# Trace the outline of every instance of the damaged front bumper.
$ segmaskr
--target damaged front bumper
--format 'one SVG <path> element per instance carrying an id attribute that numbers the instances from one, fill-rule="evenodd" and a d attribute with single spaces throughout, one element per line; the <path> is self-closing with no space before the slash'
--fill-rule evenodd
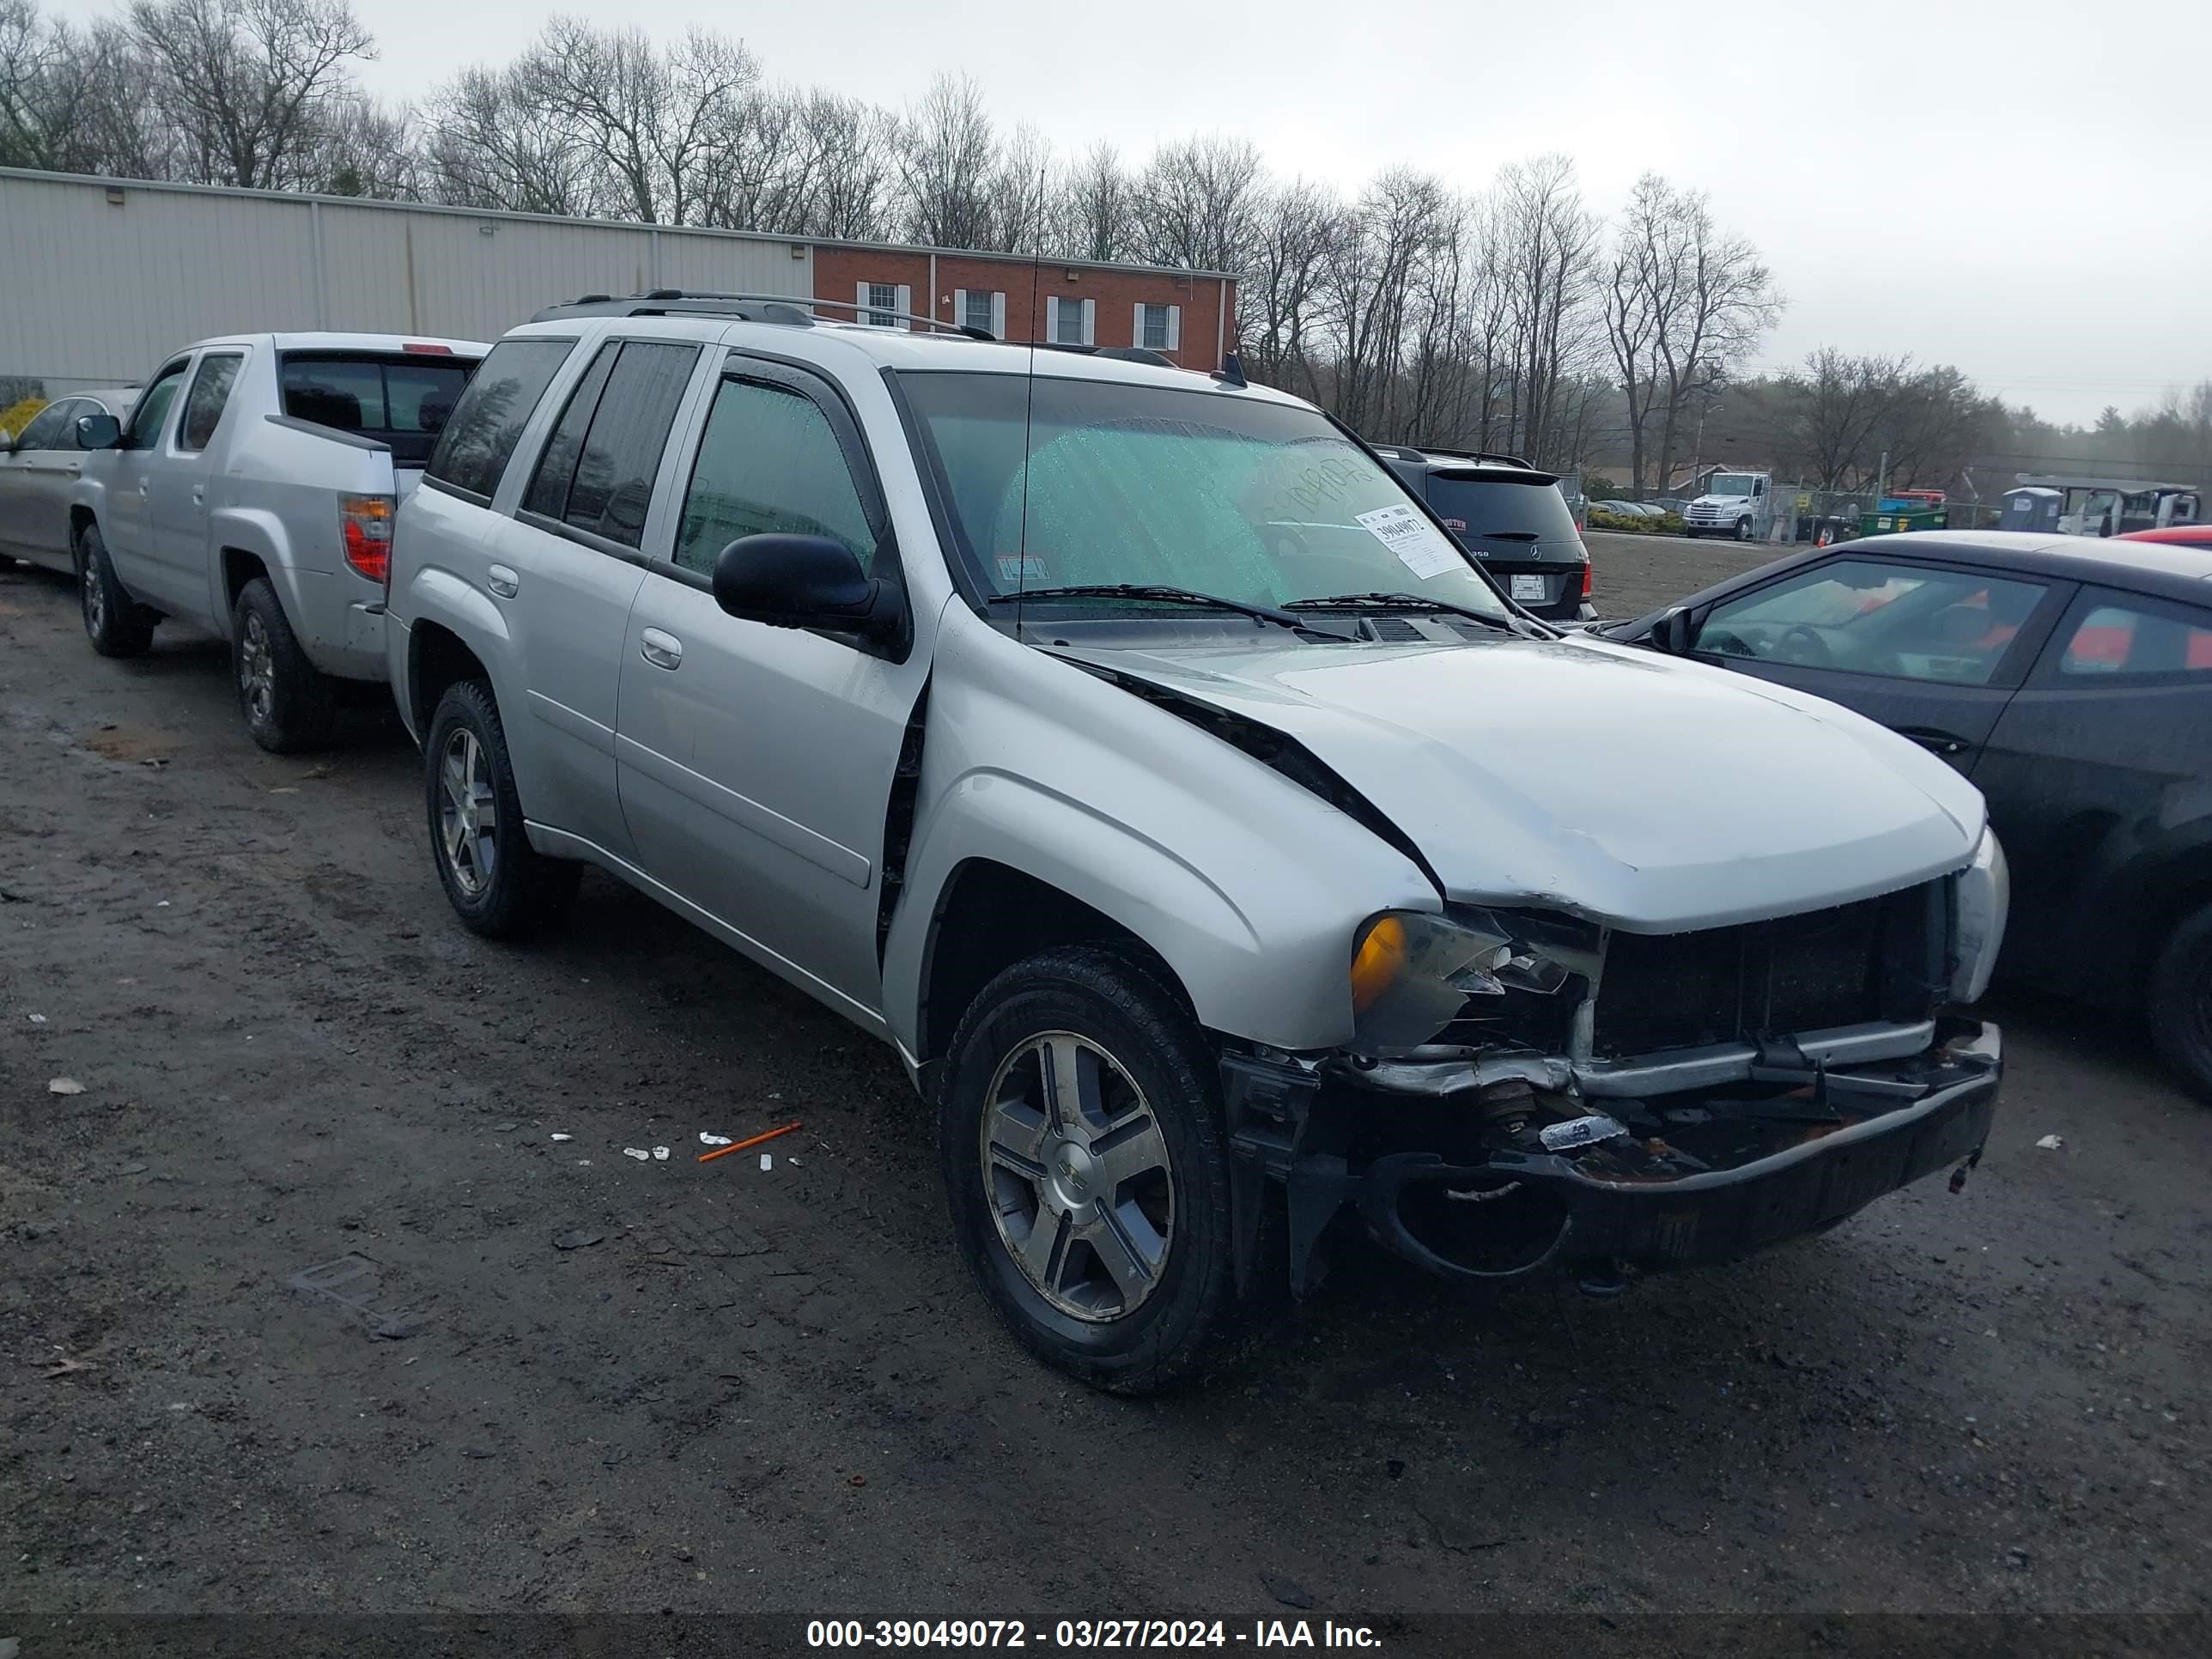
<path id="1" fill-rule="evenodd" d="M 1251 1272 L 1265 1184 L 1279 1182 L 1287 1194 L 1291 1287 L 1304 1291 L 1316 1243 L 1340 1216 L 1355 1212 L 1380 1242 L 1413 1263 L 1450 1278 L 1496 1280 L 1556 1267 L 1601 1276 L 1626 1267 L 1651 1271 L 1724 1261 L 1836 1224 L 1877 1198 L 1948 1166 L 1962 1179 L 1988 1136 L 2003 1071 L 1998 1030 L 1974 1019 L 1951 1018 L 1820 1054 L 1810 1040 L 1746 1056 L 1705 1056 L 1619 1093 L 1548 1061 L 1402 1061 L 1366 1068 L 1231 1057 L 1224 1062 L 1237 1179 L 1240 1276 Z M 1910 1042 L 1913 1053 L 1875 1056 Z"/>

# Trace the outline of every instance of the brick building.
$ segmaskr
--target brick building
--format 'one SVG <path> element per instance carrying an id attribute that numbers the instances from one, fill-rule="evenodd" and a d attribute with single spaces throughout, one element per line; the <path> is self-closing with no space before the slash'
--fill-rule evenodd
<path id="1" fill-rule="evenodd" d="M 1001 338 L 1109 347 L 1142 346 L 1156 350 L 1185 368 L 1210 371 L 1219 367 L 1235 329 L 1235 281 L 1221 275 L 1131 265 L 1031 259 L 1029 256 L 835 242 L 813 242 L 814 298 L 871 308 L 860 314 L 891 327 L 898 313 L 984 328 Z"/>

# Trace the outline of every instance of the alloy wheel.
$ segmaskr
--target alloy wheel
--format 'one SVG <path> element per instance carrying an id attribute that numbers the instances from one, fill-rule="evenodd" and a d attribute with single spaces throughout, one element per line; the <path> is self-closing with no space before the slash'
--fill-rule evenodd
<path id="1" fill-rule="evenodd" d="M 465 894 L 474 898 L 485 891 L 492 882 L 497 858 L 497 806 L 488 753 L 474 732 L 462 726 L 450 734 L 441 757 L 440 771 L 442 796 L 440 813 L 441 853 L 451 875 Z"/>
<path id="2" fill-rule="evenodd" d="M 106 605 L 104 586 L 101 581 L 96 557 L 88 550 L 82 553 L 82 602 L 88 632 L 96 637 L 103 629 L 106 623 Z"/>
<path id="3" fill-rule="evenodd" d="M 1094 1040 L 1057 1030 L 1030 1038 L 1002 1061 L 992 1080 L 978 1143 L 986 1188 L 1000 1240 L 1028 1281 L 1057 1311 L 1090 1322 L 1119 1319 L 1136 1310 L 1159 1286 L 1172 1244 L 1174 1191 L 1170 1153 L 1156 1113 L 1126 1068 Z"/>
<path id="4" fill-rule="evenodd" d="M 249 611 L 241 632 L 239 653 L 239 680 L 246 700 L 249 717 L 258 724 L 264 724 L 270 719 L 276 699 L 274 659 L 267 629 L 260 616 Z"/>

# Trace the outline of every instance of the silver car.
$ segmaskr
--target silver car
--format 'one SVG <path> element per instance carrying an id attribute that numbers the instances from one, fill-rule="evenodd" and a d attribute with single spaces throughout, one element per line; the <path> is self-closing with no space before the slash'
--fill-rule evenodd
<path id="1" fill-rule="evenodd" d="M 43 408 L 11 439 L 0 433 L 0 553 L 67 574 L 72 569 L 69 498 L 87 453 L 78 440 L 76 422 L 80 416 L 107 416 L 119 422 L 126 418 L 138 395 L 136 388 L 98 389 L 63 397 Z"/>
<path id="2" fill-rule="evenodd" d="M 1421 1267 L 1468 1281 L 1563 1269 L 1607 1291 L 1643 1270 L 1720 1261 L 1833 1224 L 1901 1184 L 1973 1161 L 1989 1129 L 2002 1070 L 1996 1031 L 1972 1016 L 2004 923 L 2004 865 L 1972 787 L 1914 744 L 1816 698 L 1548 629 L 1520 613 L 1374 453 L 1303 401 L 1244 382 L 1082 352 L 830 322 L 793 303 L 661 295 L 555 307 L 490 352 L 398 520 L 386 612 L 390 677 L 424 757 L 425 810 L 441 880 L 466 926 L 508 937 L 557 921 L 586 862 L 614 873 L 893 1045 L 933 1113 L 957 1237 L 982 1291 L 1032 1351 L 1093 1384 L 1136 1391 L 1200 1374 L 1244 1350 L 1346 1228 L 1363 1227 Z"/>

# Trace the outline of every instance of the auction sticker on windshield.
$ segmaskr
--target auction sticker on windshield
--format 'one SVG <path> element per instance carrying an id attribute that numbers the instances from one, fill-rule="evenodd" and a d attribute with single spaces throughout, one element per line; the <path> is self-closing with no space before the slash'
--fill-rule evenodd
<path id="1" fill-rule="evenodd" d="M 1357 521 L 1401 560 L 1418 577 L 1426 579 L 1466 568 L 1464 560 L 1448 538 L 1410 505 L 1394 505 L 1357 514 Z"/>

